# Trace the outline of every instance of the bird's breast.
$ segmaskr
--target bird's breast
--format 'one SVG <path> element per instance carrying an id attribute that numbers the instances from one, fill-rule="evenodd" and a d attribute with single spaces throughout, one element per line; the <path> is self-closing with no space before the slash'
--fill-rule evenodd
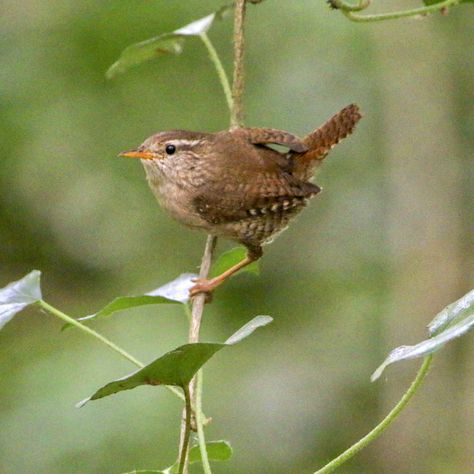
<path id="1" fill-rule="evenodd" d="M 162 169 L 157 168 L 156 166 L 152 167 L 146 161 L 144 165 L 146 172 L 148 183 L 159 204 L 175 219 L 181 223 L 191 227 L 204 228 L 208 228 L 208 223 L 202 219 L 200 215 L 194 211 L 194 207 L 192 201 L 196 191 L 196 183 L 191 183 L 192 174 L 187 173 L 187 179 L 183 179 L 179 176 L 175 176 L 172 174 L 164 174 Z M 180 170 L 174 169 L 173 174 Z"/>

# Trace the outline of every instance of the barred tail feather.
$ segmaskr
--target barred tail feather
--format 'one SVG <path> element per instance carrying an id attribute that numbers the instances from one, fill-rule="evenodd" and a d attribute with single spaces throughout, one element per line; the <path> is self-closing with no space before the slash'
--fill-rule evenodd
<path id="1" fill-rule="evenodd" d="M 359 107 L 355 104 L 351 104 L 343 109 L 318 128 L 304 138 L 303 142 L 309 149 L 306 153 L 295 156 L 295 165 L 294 174 L 300 179 L 307 180 L 311 178 L 318 163 L 324 159 L 330 150 L 344 138 L 352 133 L 357 123 L 362 117 Z"/>

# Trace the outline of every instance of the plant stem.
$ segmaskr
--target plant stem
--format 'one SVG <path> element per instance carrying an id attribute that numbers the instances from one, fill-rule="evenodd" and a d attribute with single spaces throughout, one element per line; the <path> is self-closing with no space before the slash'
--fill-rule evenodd
<path id="1" fill-rule="evenodd" d="M 179 467 L 179 474 L 183 474 L 185 467 L 187 464 L 188 452 L 190 435 L 191 427 L 191 400 L 190 396 L 189 385 L 184 385 L 183 389 L 185 401 L 185 430 L 183 440 L 181 447 Z"/>
<path id="2" fill-rule="evenodd" d="M 243 108 L 242 101 L 245 83 L 244 80 L 244 24 L 246 9 L 246 0 L 236 0 L 235 5 L 234 28 L 234 36 L 233 40 L 234 46 L 234 63 L 233 86 L 232 90 L 233 106 L 231 117 L 231 128 L 237 128 L 241 126 L 243 121 Z"/>
<path id="3" fill-rule="evenodd" d="M 233 105 L 232 94 L 229 81 L 226 73 L 222 63 L 214 46 L 210 40 L 206 32 L 200 34 L 200 37 L 207 49 L 211 60 L 214 65 L 222 87 L 223 89 L 227 104 L 230 113 L 232 113 Z"/>
<path id="4" fill-rule="evenodd" d="M 51 314 L 72 325 L 87 334 L 91 335 L 110 348 L 128 360 L 136 366 L 142 369 L 145 365 L 123 349 L 97 332 L 52 306 L 43 300 L 39 300 L 36 304 Z M 177 388 L 170 386 L 166 386 L 167 389 L 184 401 L 184 396 Z"/>
<path id="5" fill-rule="evenodd" d="M 202 293 L 194 297 L 192 304 L 192 315 L 188 338 L 190 343 L 199 342 L 199 335 L 203 312 L 206 299 L 206 295 Z M 217 237 L 210 235 L 208 235 L 200 268 L 199 278 L 204 279 L 208 277 L 210 271 L 214 250 L 217 243 Z"/>
<path id="6" fill-rule="evenodd" d="M 205 474 L 212 474 L 207 452 L 206 445 L 203 423 L 202 400 L 203 376 L 203 372 L 201 368 L 197 374 L 196 378 L 195 403 L 195 409 L 196 423 L 198 436 L 198 440 L 200 449 L 202 466 Z"/>
<path id="7" fill-rule="evenodd" d="M 211 60 L 214 64 L 224 91 L 231 116 L 231 129 L 241 126 L 243 113 L 242 100 L 244 88 L 243 62 L 244 52 L 244 25 L 246 0 L 236 0 L 235 10 L 233 43 L 234 47 L 234 70 L 232 92 L 230 95 L 230 88 L 227 76 L 217 53 L 206 34 L 201 34 L 201 38 L 208 50 Z M 189 406 L 193 400 L 194 404 L 200 450 L 204 469 L 207 474 L 211 474 L 206 448 L 203 425 L 202 402 L 202 371 L 200 370 L 197 375 L 191 382 L 188 388 L 189 394 Z M 199 294 L 193 299 L 188 338 L 189 343 L 195 343 L 199 341 L 199 335 L 206 298 L 206 294 Z M 213 254 L 217 243 L 217 237 L 208 235 L 200 269 L 200 278 L 204 280 L 208 277 L 212 261 Z M 189 437 L 189 432 L 190 421 L 186 415 L 181 425 L 181 435 L 180 439 L 182 466 L 180 464 L 180 474 L 187 474 L 188 470 L 187 453 Z"/>
<path id="8" fill-rule="evenodd" d="M 193 300 L 192 304 L 191 317 L 189 328 L 188 339 L 189 343 L 195 343 L 199 341 L 199 335 L 203 312 L 206 298 L 206 294 L 198 294 Z M 208 277 L 212 261 L 214 251 L 217 241 L 217 237 L 210 235 L 208 235 L 201 264 L 199 277 L 204 279 Z M 180 442 L 181 450 L 182 451 L 186 434 L 185 413 L 182 418 Z M 194 377 L 189 386 L 190 398 L 193 402 L 196 411 L 195 391 L 194 389 L 196 381 Z M 187 474 L 188 470 L 187 459 L 186 457 L 183 474 Z M 200 443 L 200 450 L 206 450 L 206 446 Z M 201 437 L 200 441 L 205 438 Z M 202 415 L 201 417 L 201 425 L 202 423 Z"/>
<path id="9" fill-rule="evenodd" d="M 327 474 L 332 472 L 343 464 L 381 435 L 384 430 L 388 428 L 406 406 L 421 385 L 429 370 L 433 356 L 429 354 L 424 360 L 414 380 L 408 389 L 404 394 L 400 400 L 384 419 L 373 429 L 365 436 L 319 470 L 313 474 Z"/>
<path id="10" fill-rule="evenodd" d="M 460 0 L 445 0 L 441 2 L 426 6 L 413 9 L 387 13 L 363 15 L 354 13 L 354 11 L 359 11 L 363 8 L 355 7 L 346 3 L 342 0 L 331 0 L 331 4 L 338 9 L 350 20 L 356 22 L 375 22 L 416 16 L 429 14 L 437 12 L 460 3 Z"/>
<path id="11" fill-rule="evenodd" d="M 371 0 L 360 0 L 358 4 L 347 3 L 345 0 L 329 0 L 328 2 L 331 8 L 343 10 L 347 12 L 348 11 L 356 12 L 364 10 L 370 6 Z"/>

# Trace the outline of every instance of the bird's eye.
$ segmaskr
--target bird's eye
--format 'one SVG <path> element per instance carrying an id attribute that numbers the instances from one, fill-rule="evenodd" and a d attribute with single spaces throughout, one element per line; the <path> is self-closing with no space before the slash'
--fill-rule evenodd
<path id="1" fill-rule="evenodd" d="M 165 150 L 168 155 L 171 155 L 175 153 L 176 149 L 175 145 L 169 144 L 167 144 Z"/>

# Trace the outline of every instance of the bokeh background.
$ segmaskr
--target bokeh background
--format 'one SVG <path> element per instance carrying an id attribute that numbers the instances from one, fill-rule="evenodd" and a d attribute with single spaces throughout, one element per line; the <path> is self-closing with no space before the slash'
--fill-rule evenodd
<path id="1" fill-rule="evenodd" d="M 240 274 L 219 290 L 205 314 L 203 340 L 222 340 L 256 314 L 271 314 L 276 321 L 238 346 L 219 354 L 206 366 L 204 404 L 214 421 L 207 431 L 208 439 L 229 439 L 236 452 L 231 462 L 214 467 L 218 473 L 311 473 L 368 431 L 393 405 L 412 380 L 419 361 L 407 362 L 389 369 L 383 379 L 372 385 L 368 377 L 392 347 L 420 341 L 433 314 L 474 286 L 473 261 L 474 35 L 471 4 L 454 9 L 449 15 L 374 24 L 353 24 L 319 0 L 269 0 L 248 9 L 246 124 L 283 128 L 303 135 L 350 102 L 358 102 L 365 116 L 356 133 L 333 151 L 316 180 L 325 190 L 264 255 L 261 278 Z M 134 0 L 115 2 L 56 0 L 2 0 L 0 20 L 0 287 L 35 268 L 42 270 L 44 299 L 75 317 L 92 313 L 116 296 L 148 291 L 198 266 L 206 236 L 181 227 L 163 213 L 148 190 L 140 163 L 116 158 L 118 152 L 133 147 L 155 131 L 176 128 L 211 131 L 227 127 L 228 116 L 220 86 L 201 42 L 190 38 L 182 55 L 148 63 L 108 82 L 103 75 L 126 45 L 177 28 L 218 8 L 223 2 L 207 0 L 176 2 Z M 99 401 L 79 410 L 73 405 L 106 382 L 134 369 L 96 341 L 74 330 L 60 332 L 61 322 L 34 309 L 17 316 L 0 334 L 0 472 L 5 473 L 122 473 L 136 468 L 165 467 L 175 460 L 181 404 L 165 390 L 147 387 Z M 402 416 L 383 437 L 342 468 L 341 473 L 469 473 L 474 467 L 474 353 L 471 335 L 440 352 L 426 384 Z M 180 309 L 167 306 L 128 311 L 96 324 L 97 329 L 146 362 L 186 341 L 187 324 Z M 210 34 L 229 71 L 231 67 L 231 20 L 217 23 Z M 416 6 L 404 1 L 381 6 L 387 8 Z M 219 252 L 232 245 L 220 241 Z"/>

